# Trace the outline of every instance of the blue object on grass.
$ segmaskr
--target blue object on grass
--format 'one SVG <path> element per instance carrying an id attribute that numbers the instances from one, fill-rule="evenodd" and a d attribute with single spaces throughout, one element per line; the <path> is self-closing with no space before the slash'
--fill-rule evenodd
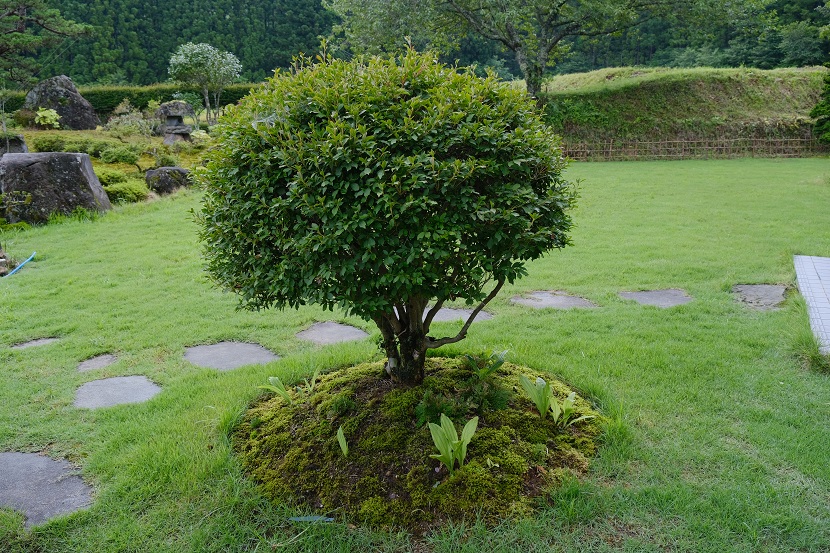
<path id="1" fill-rule="evenodd" d="M 30 257 L 20 264 L 13 270 L 3 277 L 1 278 L 5 278 L 10 276 L 14 274 L 19 270 L 27 263 L 32 260 L 35 256 L 36 252 L 33 252 L 33 253 Z"/>

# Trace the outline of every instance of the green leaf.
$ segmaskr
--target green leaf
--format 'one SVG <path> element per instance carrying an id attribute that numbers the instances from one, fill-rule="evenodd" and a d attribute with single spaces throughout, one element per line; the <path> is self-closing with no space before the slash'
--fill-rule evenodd
<path id="1" fill-rule="evenodd" d="M 345 437 L 342 424 L 337 431 L 337 439 L 344 457 L 347 457 L 349 452 L 349 447 Z"/>

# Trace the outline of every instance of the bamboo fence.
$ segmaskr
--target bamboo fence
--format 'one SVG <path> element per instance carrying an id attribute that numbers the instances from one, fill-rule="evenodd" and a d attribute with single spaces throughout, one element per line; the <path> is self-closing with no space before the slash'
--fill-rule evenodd
<path id="1" fill-rule="evenodd" d="M 570 142 L 566 139 L 563 143 L 564 154 L 571 159 L 583 161 L 670 160 L 693 159 L 717 159 L 747 157 L 806 157 L 827 154 L 830 149 L 813 138 L 741 138 L 735 139 L 717 138 L 715 139 L 641 141 L 633 140 L 612 140 L 588 142 Z"/>

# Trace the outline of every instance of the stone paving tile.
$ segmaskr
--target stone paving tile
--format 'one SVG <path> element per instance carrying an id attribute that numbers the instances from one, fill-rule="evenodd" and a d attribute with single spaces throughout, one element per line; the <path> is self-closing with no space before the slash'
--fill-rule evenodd
<path id="1" fill-rule="evenodd" d="M 798 256 L 794 256 L 794 262 L 799 290 L 806 302 L 811 326 L 819 342 L 822 353 L 830 354 L 830 258 L 810 256 Z"/>
<path id="2" fill-rule="evenodd" d="M 94 409 L 124 404 L 141 403 L 147 401 L 161 392 L 161 388 L 144 376 L 129 376 L 125 377 L 116 377 L 92 381 L 83 385 L 76 391 L 75 407 Z"/>
<path id="3" fill-rule="evenodd" d="M 781 285 L 757 284 L 734 285 L 732 291 L 740 302 L 752 309 L 761 310 L 776 310 L 780 309 L 780 305 L 785 301 L 786 287 Z"/>
<path id="4" fill-rule="evenodd" d="M 110 354 L 104 354 L 86 360 L 80 363 L 76 369 L 80 372 L 85 372 L 106 367 L 116 362 L 118 358 L 114 355 Z"/>
<path id="5" fill-rule="evenodd" d="M 667 308 L 685 304 L 694 300 L 685 291 L 678 289 L 664 289 L 662 290 L 652 290 L 633 292 L 620 292 L 618 295 L 623 298 L 633 300 L 643 305 L 649 305 L 663 308 Z"/>
<path id="6" fill-rule="evenodd" d="M 433 319 L 433 322 L 441 322 L 456 321 L 460 320 L 465 323 L 473 312 L 473 309 L 451 308 L 440 308 Z M 480 311 L 474 320 L 477 321 L 490 320 L 494 317 L 485 311 Z M 429 311 L 429 306 L 425 313 Z"/>
<path id="7" fill-rule="evenodd" d="M 42 338 L 29 341 L 11 346 L 11 349 L 26 349 L 32 347 L 36 347 L 50 344 L 58 341 L 60 339 L 55 337 L 48 338 Z"/>
<path id="8" fill-rule="evenodd" d="M 512 303 L 538 309 L 550 308 L 557 309 L 586 308 L 597 308 L 598 306 L 592 302 L 582 297 L 571 295 L 561 291 L 537 291 L 527 293 L 522 296 L 514 296 L 511 300 Z"/>
<path id="9" fill-rule="evenodd" d="M 91 489 L 77 474 L 77 470 L 66 460 L 55 460 L 42 455 L 30 453 L 6 452 L 0 454 L 0 506 L 9 508 L 23 512 L 26 518 L 24 525 L 28 528 L 41 524 L 52 518 L 86 508 L 91 502 Z"/>
<path id="10" fill-rule="evenodd" d="M 362 340 L 370 335 L 362 330 L 352 326 L 330 321 L 324 322 L 316 323 L 309 328 L 296 334 L 297 338 L 313 342 L 319 345 L 325 345 L 343 342 Z"/>
<path id="11" fill-rule="evenodd" d="M 197 346 L 186 348 L 185 359 L 195 365 L 225 371 L 234 369 L 246 365 L 263 364 L 278 360 L 278 356 L 259 344 L 239 342 L 220 342 L 215 344 Z"/>

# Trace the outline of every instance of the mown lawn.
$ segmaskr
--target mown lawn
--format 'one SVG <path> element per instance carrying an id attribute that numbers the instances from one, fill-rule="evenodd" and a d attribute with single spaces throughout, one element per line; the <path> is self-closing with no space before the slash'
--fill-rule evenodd
<path id="1" fill-rule="evenodd" d="M 475 324 L 465 342 L 434 352 L 441 355 L 509 349 L 511 361 L 556 374 L 588 394 L 612 418 L 606 442 L 588 478 L 567 480 L 533 519 L 511 520 L 491 529 L 472 523 L 447 526 L 417 541 L 393 529 L 368 530 L 345 523 L 293 525 L 286 519 L 298 513 L 289 506 L 268 504 L 242 475 L 227 442 L 228 430 L 270 374 L 291 380 L 325 369 L 381 358 L 372 324 L 310 307 L 294 311 L 239 312 L 234 297 L 215 289 L 203 274 L 191 211 L 199 207 L 199 193 L 191 192 L 145 204 L 122 207 L 96 221 L 69 222 L 0 237 L 6 250 L 21 261 L 37 250 L 37 258 L 12 277 L 0 280 L 0 451 L 42 452 L 74 461 L 96 490 L 92 508 L 24 532 L 20 514 L 0 510 L 0 551 L 50 552 L 89 551 L 566 551 L 828 551 L 830 545 L 830 376 L 803 367 L 794 351 L 809 331 L 802 299 L 794 292 L 780 312 L 754 312 L 735 302 L 729 289 L 740 283 L 781 283 L 794 287 L 793 254 L 830 256 L 830 164 L 826 159 L 580 164 L 570 167 L 569 176 L 583 179 L 573 246 L 530 265 L 530 275 L 502 292 L 489 309 L 495 319 Z M 90 379 L 144 374 L 164 389 L 149 403 L 89 411 L 72 407 L 75 390 Z M 256 341 L 282 356 L 278 362 L 223 372 L 198 368 L 183 360 L 184 347 L 222 340 Z M 600 304 L 601 310 L 535 311 L 509 304 L 510 296 L 530 290 L 568 290 Z M 373 337 L 362 342 L 317 348 L 293 336 L 315 321 L 343 321 L 369 331 Z M 688 305 L 662 310 L 619 299 L 618 291 L 677 287 L 696 298 Z M 104 369 L 79 374 L 78 362 L 101 353 L 116 353 L 120 361 Z M 10 350 L 13 344 L 40 337 L 61 337 L 58 343 L 25 350 Z"/>

